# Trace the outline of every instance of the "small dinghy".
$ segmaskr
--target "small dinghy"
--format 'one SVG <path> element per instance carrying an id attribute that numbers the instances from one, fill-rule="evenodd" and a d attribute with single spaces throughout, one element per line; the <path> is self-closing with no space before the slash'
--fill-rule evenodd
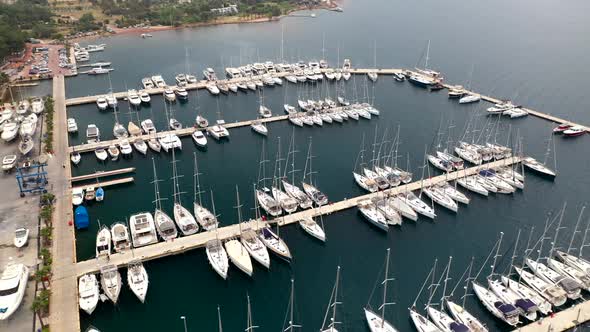
<path id="1" fill-rule="evenodd" d="M 15 233 L 14 244 L 16 248 L 20 248 L 24 247 L 27 243 L 29 235 L 29 230 L 25 228 L 20 228 L 15 231 Z"/>
<path id="2" fill-rule="evenodd" d="M 100 202 L 104 200 L 104 189 L 101 187 L 100 187 L 96 190 L 95 197 L 96 201 Z"/>

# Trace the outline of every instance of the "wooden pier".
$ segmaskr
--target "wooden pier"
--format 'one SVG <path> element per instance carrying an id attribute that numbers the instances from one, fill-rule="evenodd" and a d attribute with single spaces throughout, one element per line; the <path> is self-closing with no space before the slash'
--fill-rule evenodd
<path id="1" fill-rule="evenodd" d="M 123 184 L 134 182 L 134 178 L 132 177 L 126 177 L 124 178 L 116 179 L 102 182 L 98 182 L 95 184 L 90 184 L 82 185 L 75 187 L 72 188 L 72 190 L 79 189 L 84 189 L 91 186 L 98 187 L 106 187 Z"/>
<path id="2" fill-rule="evenodd" d="M 518 328 L 512 331 L 515 332 L 560 332 L 568 330 L 590 320 L 590 301 L 585 301 L 569 308 L 558 312 L 549 316 L 543 317 L 536 321 L 524 326 Z"/>
<path id="3" fill-rule="evenodd" d="M 154 135 L 150 135 L 146 134 L 134 137 L 127 138 L 128 142 L 133 142 L 134 139 L 138 138 L 146 140 L 156 137 L 156 138 L 160 138 L 168 134 L 175 134 L 180 137 L 192 135 L 195 130 L 201 130 L 205 132 L 211 127 L 205 128 L 187 127 L 178 130 L 174 130 L 159 132 Z M 111 145 L 119 143 L 121 139 L 112 139 L 114 140 L 109 140 L 92 143 L 90 143 L 74 146 L 68 148 L 70 153 L 74 152 L 82 153 L 87 152 L 91 152 L 99 148 L 107 148 Z M 223 126 L 228 129 L 242 127 L 251 125 L 254 120 L 245 120 L 247 121 L 242 121 L 224 124 Z M 288 119 L 288 115 L 281 115 L 268 118 L 257 119 L 264 123 L 268 123 L 286 120 Z M 211 139 L 215 139 L 213 137 L 209 136 Z"/>
<path id="4" fill-rule="evenodd" d="M 93 179 L 98 179 L 103 177 L 107 177 L 117 175 L 134 172 L 136 168 L 134 167 L 130 167 L 128 168 L 124 168 L 115 170 L 107 171 L 98 171 L 92 174 L 89 174 L 72 177 L 70 180 L 72 182 L 76 182 L 88 180 Z"/>
<path id="5" fill-rule="evenodd" d="M 286 225 L 295 223 L 303 218 L 329 214 L 357 206 L 360 201 L 386 195 L 393 195 L 419 189 L 423 186 L 428 186 L 447 181 L 451 181 L 458 178 L 475 174 L 482 169 L 511 165 L 520 161 L 520 157 L 513 157 L 508 159 L 497 161 L 442 175 L 388 189 L 384 191 L 362 195 L 317 208 L 302 211 L 268 221 L 272 224 Z M 235 224 L 219 228 L 218 233 L 211 231 L 178 238 L 168 242 L 163 242 L 134 249 L 128 252 L 111 254 L 108 264 L 114 264 L 120 267 L 124 267 L 133 259 L 150 260 L 172 255 L 183 253 L 187 251 L 205 246 L 208 241 L 217 238 L 224 240 L 239 236 L 240 226 Z M 78 277 L 87 273 L 97 273 L 103 263 L 94 259 L 78 262 L 73 268 L 72 277 Z M 256 230 L 265 226 L 267 222 L 259 220 L 252 220 L 241 224 L 242 229 L 251 228 Z"/>

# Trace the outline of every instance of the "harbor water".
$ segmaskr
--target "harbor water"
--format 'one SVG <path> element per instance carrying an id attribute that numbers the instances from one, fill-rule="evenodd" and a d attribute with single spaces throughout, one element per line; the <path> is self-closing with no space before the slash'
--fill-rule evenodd
<path id="1" fill-rule="evenodd" d="M 386 318 L 401 331 L 414 331 L 408 311 L 435 258 L 444 261 L 453 256 L 450 285 L 454 286 L 473 255 L 478 270 L 501 231 L 506 235 L 498 271 L 505 271 L 518 229 L 528 232 L 533 225 L 538 238 L 548 213 L 556 213 L 565 200 L 569 203 L 558 245 L 566 246 L 579 210 L 588 198 L 590 158 L 587 153 L 588 136 L 573 139 L 555 138 L 558 177 L 552 181 L 527 173 L 525 190 L 511 195 L 492 195 L 487 198 L 469 194 L 473 201 L 455 214 L 436 206 L 437 219 L 407 222 L 384 233 L 372 227 L 353 209 L 322 217 L 328 241 L 322 245 L 294 225 L 279 229 L 295 258 L 290 265 L 273 258 L 269 272 L 255 264 L 253 279 L 230 266 L 228 281 L 221 280 L 210 267 L 203 249 L 144 263 L 151 279 L 146 303 L 140 304 L 125 284 L 118 304 L 100 303 L 91 317 L 81 312 L 82 328 L 91 324 L 103 331 L 183 329 L 181 316 L 187 316 L 188 331 L 217 331 L 217 305 L 226 331 L 246 328 L 246 294 L 251 297 L 254 322 L 259 331 L 278 331 L 286 321 L 290 279 L 295 279 L 295 316 L 303 331 L 319 330 L 331 294 L 337 265 L 342 267 L 340 331 L 368 331 L 362 312 L 382 271 L 386 248 L 392 248 L 391 273 L 394 277 L 388 297 L 397 304 L 387 307 Z M 590 123 L 585 98 L 584 72 L 590 68 L 581 35 L 589 27 L 582 14 L 589 5 L 580 0 L 566 5 L 543 1 L 533 3 L 536 20 L 526 20 L 532 1 L 517 3 L 503 0 L 491 6 L 453 1 L 413 4 L 400 1 L 373 0 L 343 2 L 344 13 L 318 12 L 316 18 L 288 17 L 278 22 L 218 26 L 153 33 L 154 38 L 142 39 L 133 34 L 88 42 L 108 44 L 106 52 L 92 54 L 92 61 L 111 61 L 115 70 L 110 74 L 113 91 L 137 88 L 142 77 L 160 74 L 171 84 L 176 73 L 188 70 L 201 76 L 202 69 L 213 66 L 221 77 L 225 66 L 280 59 L 281 30 L 284 36 L 283 58 L 290 61 L 320 59 L 325 38 L 325 57 L 332 64 L 349 57 L 357 68 L 374 67 L 373 42 L 377 44 L 376 65 L 380 68 L 413 68 L 430 38 L 430 65 L 443 72 L 447 83 L 470 85 L 474 90 L 585 124 Z M 286 156 L 291 135 L 296 137 L 295 183 L 301 180 L 308 144 L 312 139 L 314 180 L 333 202 L 363 193 L 351 176 L 364 135 L 366 162 L 371 158 L 375 130 L 380 143 L 385 129 L 391 138 L 400 126 L 400 166 L 409 164 L 416 180 L 440 173 L 422 167 L 425 150 L 431 149 L 439 128 L 446 133 L 450 122 L 453 141 L 461 138 L 469 121 L 480 129 L 490 120 L 485 115 L 486 103 L 461 105 L 447 98 L 446 91 L 432 92 L 382 76 L 372 84 L 362 74 L 343 84 L 348 99 L 371 97 L 382 115 L 370 119 L 294 129 L 287 121 L 268 124 L 269 136 L 265 139 L 246 127 L 231 129 L 229 141 L 217 142 L 210 138 L 207 149 L 197 149 L 190 137 L 182 138 L 183 148 L 177 155 L 183 206 L 193 210 L 193 153 L 198 157 L 205 204 L 211 208 L 209 193 L 212 189 L 221 226 L 237 223 L 235 187 L 239 187 L 244 216 L 254 217 L 252 184 L 257 182 L 262 145 L 266 150 L 266 176 L 272 178 L 279 138 L 282 158 Z M 107 188 L 104 202 L 88 204 L 92 227 L 76 234 L 77 260 L 93 259 L 98 222 L 108 225 L 142 211 L 153 211 L 152 158 L 156 164 L 164 210 L 172 215 L 172 155 L 149 153 L 145 157 L 135 152 L 131 158 L 98 163 L 93 153 L 83 154 L 81 164 L 73 169 L 73 175 L 136 166 L 133 184 Z M 227 122 L 255 119 L 261 95 L 251 92 L 214 97 L 205 91 L 190 91 L 190 101 L 172 105 L 174 117 L 190 127 L 198 111 L 214 122 L 219 113 Z M 500 119 L 498 143 L 514 142 L 517 132 L 523 139 L 524 153 L 543 160 L 553 124 L 530 116 L 519 120 Z M 264 88 L 263 101 L 276 114 L 283 114 L 283 103 L 295 104 L 298 96 L 318 96 L 318 89 L 336 99 L 336 84 L 296 85 L 285 82 L 282 87 Z M 94 104 L 68 107 L 68 117 L 76 118 L 81 133 L 70 137 L 70 146 L 82 143 L 86 126 L 92 122 L 100 128 L 103 139 L 111 137 L 114 112 L 100 112 Z M 159 131 L 166 128 L 165 104 L 161 96 L 153 96 L 151 105 L 132 112 L 125 101 L 119 100 L 119 122 L 152 118 Z M 107 76 L 89 77 L 83 75 L 66 80 L 67 97 L 106 93 L 110 85 Z M 467 298 L 467 308 L 493 331 L 510 330 L 487 312 L 474 297 Z M 376 309 L 382 299 L 378 288 L 369 303 Z M 563 24 L 548 25 L 542 22 L 557 17 Z M 478 279 L 483 283 L 490 269 L 486 266 Z M 459 286 L 453 297 L 458 301 L 464 290 Z M 421 309 L 427 299 L 424 295 L 416 305 Z"/>

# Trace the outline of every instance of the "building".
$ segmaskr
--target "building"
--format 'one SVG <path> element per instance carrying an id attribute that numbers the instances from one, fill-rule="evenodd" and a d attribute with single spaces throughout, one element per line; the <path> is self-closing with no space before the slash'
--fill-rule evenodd
<path id="1" fill-rule="evenodd" d="M 238 10 L 237 5 L 233 4 L 231 5 L 226 6 L 219 8 L 215 8 L 211 9 L 211 12 L 218 15 L 230 15 L 237 14 L 238 12 Z"/>

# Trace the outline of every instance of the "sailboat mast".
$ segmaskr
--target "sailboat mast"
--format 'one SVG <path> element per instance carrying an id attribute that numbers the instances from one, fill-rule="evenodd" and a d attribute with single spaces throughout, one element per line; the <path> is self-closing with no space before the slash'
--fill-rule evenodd
<path id="1" fill-rule="evenodd" d="M 560 230 L 562 227 L 561 226 L 567 204 L 567 202 L 564 202 L 564 205 L 562 209 L 560 218 L 558 224 L 556 228 L 555 233 L 550 251 L 548 257 L 552 257 L 553 253 L 554 250 L 557 244 L 558 235 Z"/>
<path id="2" fill-rule="evenodd" d="M 464 294 L 462 298 L 462 307 L 465 308 L 466 299 L 468 295 L 469 283 L 469 282 L 471 278 L 471 274 L 474 260 L 474 257 L 472 256 L 470 264 L 468 268 L 467 277 L 465 281 L 466 283 L 465 290 Z"/>
<path id="3" fill-rule="evenodd" d="M 160 198 L 158 182 L 156 171 L 155 162 L 153 156 L 152 159 L 154 177 L 153 184 L 154 182 L 155 201 L 156 209 L 160 210 L 161 209 L 160 202 Z"/>
<path id="4" fill-rule="evenodd" d="M 238 215 L 238 220 L 240 235 L 242 234 L 242 229 L 241 225 L 242 221 L 241 208 L 239 194 L 238 186 L 236 185 L 236 207 Z"/>
<path id="5" fill-rule="evenodd" d="M 218 320 L 218 330 L 219 332 L 223 332 L 222 323 L 220 314 L 220 310 L 219 306 L 217 306 Z"/>
<path id="6" fill-rule="evenodd" d="M 452 256 L 449 256 L 449 261 L 447 265 L 445 279 L 444 278 L 443 290 L 440 306 L 441 310 L 445 309 L 444 308 L 444 301 L 446 297 L 447 282 L 450 280 L 449 277 L 450 268 L 452 260 Z"/>
<path id="7" fill-rule="evenodd" d="M 332 305 L 332 315 L 330 327 L 334 330 L 334 327 L 336 323 L 336 307 L 338 303 L 338 292 L 339 280 L 340 270 L 340 266 L 338 266 L 337 269 L 336 280 L 334 294 L 334 301 Z"/>
<path id="8" fill-rule="evenodd" d="M 496 251 L 495 256 L 494 254 L 493 264 L 492 264 L 490 273 L 489 277 L 491 277 L 493 274 L 496 267 L 497 259 L 499 256 L 500 258 L 499 252 L 504 233 L 502 232 L 500 232 L 500 237 L 497 244 Z"/>
<path id="9" fill-rule="evenodd" d="M 198 164 L 197 159 L 196 152 L 194 152 L 194 167 L 195 171 L 194 180 L 194 186 L 195 196 L 198 197 L 199 205 L 203 206 L 202 205 L 202 201 L 201 196 L 202 191 L 200 189 L 200 185 L 199 176 L 200 174 L 198 170 Z"/>
<path id="10" fill-rule="evenodd" d="M 381 328 L 383 328 L 384 327 L 385 319 L 384 320 L 386 301 L 387 290 L 388 276 L 389 265 L 390 253 L 390 248 L 388 248 L 386 258 L 385 275 L 383 291 L 383 301 L 381 309 Z"/>
<path id="11" fill-rule="evenodd" d="M 425 70 L 429 69 L 428 68 L 429 56 L 430 40 L 428 40 L 427 47 L 426 55 L 425 60 Z"/>
<path id="12" fill-rule="evenodd" d="M 579 257 L 584 257 L 582 256 L 582 252 L 584 248 L 585 246 L 586 248 L 586 244 L 585 244 L 588 232 L 590 228 L 590 218 L 589 220 L 585 230 L 581 245 L 579 251 Z"/>
<path id="13" fill-rule="evenodd" d="M 513 251 L 511 258 L 508 274 L 507 276 L 510 277 L 510 276 L 512 272 L 514 261 L 516 257 L 516 252 L 520 237 L 521 231 L 519 228 Z"/>
<path id="14" fill-rule="evenodd" d="M 524 252 L 525 253 L 523 257 L 522 262 L 521 268 L 524 268 L 526 260 L 529 256 L 530 252 L 531 252 L 530 245 L 534 231 L 535 227 L 533 225 L 529 233 L 529 236 L 527 242 L 526 248 Z M 518 277 L 518 281 L 520 284 L 522 277 L 520 273 L 519 272 Z"/>
<path id="15" fill-rule="evenodd" d="M 291 279 L 291 284 L 290 303 L 290 313 L 289 330 L 292 331 L 293 331 L 293 327 L 294 312 L 293 307 L 294 289 L 294 281 L 295 280 Z"/>

